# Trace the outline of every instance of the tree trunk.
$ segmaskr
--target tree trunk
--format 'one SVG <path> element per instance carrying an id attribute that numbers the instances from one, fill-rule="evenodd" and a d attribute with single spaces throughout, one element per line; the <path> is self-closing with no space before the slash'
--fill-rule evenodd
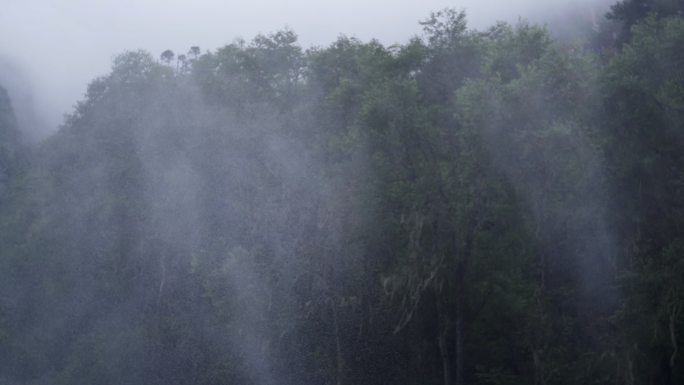
<path id="1" fill-rule="evenodd" d="M 166 279 L 166 271 L 165 256 L 160 256 L 160 275 L 161 273 L 160 280 L 157 298 L 157 308 L 161 307 L 161 302 L 163 294 L 164 287 Z"/>
<path id="2" fill-rule="evenodd" d="M 467 268 L 469 267 L 474 245 L 474 237 L 480 225 L 472 225 L 472 230 L 466 237 L 464 246 L 463 257 L 457 266 L 456 277 L 457 275 L 455 301 L 455 307 L 454 311 L 455 315 L 455 358 L 454 362 L 455 370 L 455 381 L 454 385 L 464 385 L 464 379 L 465 360 L 464 347 L 465 310 L 466 296 L 466 286 Z"/>
<path id="3" fill-rule="evenodd" d="M 336 306 L 336 302 L 333 297 L 331 300 L 331 306 L 333 318 L 333 323 L 335 339 L 336 351 L 336 362 L 337 376 L 336 385 L 343 385 L 344 381 L 344 361 L 342 352 L 340 330 L 338 320 L 338 316 Z"/>
<path id="4" fill-rule="evenodd" d="M 445 331 L 441 331 L 438 337 L 438 341 L 443 371 L 443 385 L 451 385 L 452 379 L 451 361 L 448 349 L 448 345 L 447 336 Z"/>
<path id="5" fill-rule="evenodd" d="M 444 308 L 440 302 L 440 298 L 436 292 L 436 302 L 438 322 L 439 332 L 437 337 L 443 372 L 443 385 L 452 385 L 452 362 L 449 350 L 449 345 L 450 323 L 448 314 L 444 314 Z"/>
<path id="6" fill-rule="evenodd" d="M 671 370 L 675 369 L 675 365 L 678 352 L 678 343 L 676 335 L 675 324 L 677 319 L 678 311 L 678 306 L 673 306 L 671 313 L 670 311 L 669 324 L 670 340 L 671 340 L 673 351 L 670 357 L 669 364 Z"/>
<path id="7" fill-rule="evenodd" d="M 540 353 L 536 348 L 533 352 L 534 379 L 535 385 L 545 385 L 545 379 L 543 369 L 541 362 Z"/>
<path id="8" fill-rule="evenodd" d="M 456 369 L 455 378 L 455 385 L 463 385 L 464 360 L 463 337 L 463 315 L 459 312 L 456 317 L 455 330 L 455 371 Z"/>
<path id="9" fill-rule="evenodd" d="M 545 250 L 542 250 L 539 256 L 539 265 L 538 269 L 539 277 L 539 286 L 536 299 L 537 315 L 538 329 L 543 330 L 545 325 L 544 318 L 545 311 L 543 301 L 545 293 L 546 277 L 547 263 Z M 532 338 L 534 380 L 535 385 L 546 385 L 546 376 L 544 371 L 542 353 L 545 342 L 543 337 L 535 334 Z M 537 236 L 537 242 L 542 243 L 541 239 Z"/>

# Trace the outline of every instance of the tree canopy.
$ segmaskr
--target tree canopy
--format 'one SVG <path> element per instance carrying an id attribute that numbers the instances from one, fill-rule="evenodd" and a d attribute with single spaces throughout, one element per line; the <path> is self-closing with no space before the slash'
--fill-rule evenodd
<path id="1" fill-rule="evenodd" d="M 525 23 L 500 23 L 482 31 L 469 29 L 465 13 L 450 9 L 435 12 L 422 22 L 423 34 L 394 46 L 342 36 L 328 46 L 302 49 L 294 32 L 286 29 L 204 53 L 196 46 L 178 58 L 168 49 L 158 59 L 144 51 L 128 51 L 115 57 L 110 73 L 94 80 L 58 132 L 35 146 L 23 146 L 7 93 L 0 87 L 0 384 L 478 384 L 676 384 L 684 382 L 684 361 L 680 347 L 684 325 L 684 22 L 674 2 L 622 1 L 610 13 L 629 30 L 606 52 L 595 52 L 595 42 L 571 45 L 557 41 L 545 28 Z"/>

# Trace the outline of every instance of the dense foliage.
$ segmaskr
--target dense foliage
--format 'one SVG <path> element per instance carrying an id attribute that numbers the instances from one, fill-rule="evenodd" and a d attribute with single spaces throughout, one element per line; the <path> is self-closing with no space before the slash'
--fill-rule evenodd
<path id="1" fill-rule="evenodd" d="M 625 23 L 627 32 L 615 39 L 612 51 L 560 44 L 539 26 L 498 24 L 485 31 L 468 30 L 464 13 L 446 9 L 423 21 L 424 35 L 394 47 L 342 37 L 327 47 L 303 50 L 289 29 L 202 54 L 195 46 L 184 56 L 166 50 L 159 61 L 143 51 L 121 53 L 114 61 L 111 73 L 90 83 L 86 95 L 56 134 L 36 146 L 22 146 L 7 94 L 0 88 L 0 384 L 675 384 L 684 382 L 684 352 L 679 351 L 684 325 L 684 23 L 673 2 L 647 2 L 654 12 L 643 11 L 636 0 L 617 3 L 610 16 Z"/>

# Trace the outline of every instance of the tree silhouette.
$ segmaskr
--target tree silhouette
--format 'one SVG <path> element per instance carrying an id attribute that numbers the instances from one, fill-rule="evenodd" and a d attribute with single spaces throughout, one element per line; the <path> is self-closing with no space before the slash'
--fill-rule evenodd
<path id="1" fill-rule="evenodd" d="M 174 52 L 171 50 L 168 49 L 163 52 L 162 53 L 160 57 L 161 60 L 168 65 L 172 61 L 175 56 Z"/>
<path id="2" fill-rule="evenodd" d="M 188 63 L 186 55 L 181 54 L 177 56 L 176 70 L 181 72 L 185 72 L 186 71 L 188 67 Z"/>
<path id="3" fill-rule="evenodd" d="M 192 46 L 188 52 L 188 56 L 189 55 L 193 57 L 193 59 L 197 59 L 199 57 L 200 53 L 200 47 L 198 46 Z"/>

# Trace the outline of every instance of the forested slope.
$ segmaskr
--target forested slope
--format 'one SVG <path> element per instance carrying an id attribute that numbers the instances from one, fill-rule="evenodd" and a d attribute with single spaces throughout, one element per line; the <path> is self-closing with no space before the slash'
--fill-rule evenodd
<path id="1" fill-rule="evenodd" d="M 168 50 L 159 61 L 144 51 L 125 52 L 115 58 L 110 74 L 92 81 L 86 94 L 56 134 L 31 148 L 21 145 L 8 96 L 0 89 L 0 384 L 675 384 L 684 382 L 684 359 L 679 348 L 684 332 L 684 22 L 675 5 L 653 5 L 638 15 L 629 1 L 618 4 L 610 16 L 630 27 L 606 44 L 600 34 L 584 46 L 557 43 L 541 26 L 498 24 L 485 31 L 469 30 L 464 13 L 444 9 L 422 22 L 423 34 L 402 45 L 389 46 L 342 37 L 327 47 L 302 50 L 293 31 L 285 30 L 202 54 L 197 47 L 177 58 Z"/>

